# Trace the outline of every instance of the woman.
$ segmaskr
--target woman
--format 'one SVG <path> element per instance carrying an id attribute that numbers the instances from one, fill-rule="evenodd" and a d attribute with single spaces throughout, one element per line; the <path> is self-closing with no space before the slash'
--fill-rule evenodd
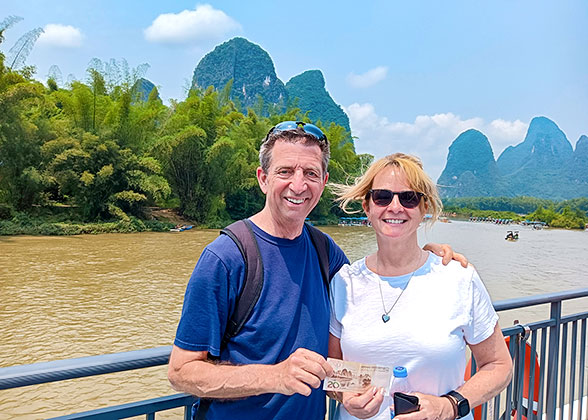
<path id="1" fill-rule="evenodd" d="M 417 230 L 426 213 L 432 214 L 431 222 L 438 217 L 442 205 L 435 185 L 423 170 L 419 158 L 398 153 L 376 161 L 352 187 L 338 187 L 338 196 L 344 211 L 352 200 L 362 200 L 362 206 L 376 234 L 378 248 L 377 252 L 342 268 L 332 281 L 331 295 L 332 301 L 329 349 L 329 357 L 381 365 L 407 367 L 410 385 L 420 400 L 420 411 L 399 416 L 398 420 L 436 419 L 440 420 L 453 419 L 464 415 L 471 418 L 467 404 L 472 408 L 487 401 L 501 391 L 509 383 L 512 372 L 512 362 L 501 332 L 489 295 L 473 267 L 464 268 L 454 261 L 444 267 L 439 257 L 421 249 L 417 241 Z M 373 388 L 362 394 L 338 393 L 337 398 L 343 402 L 337 413 L 338 419 L 365 418 L 390 419 L 391 397 Z M 471 349 L 479 371 L 464 384 L 466 345 Z"/>

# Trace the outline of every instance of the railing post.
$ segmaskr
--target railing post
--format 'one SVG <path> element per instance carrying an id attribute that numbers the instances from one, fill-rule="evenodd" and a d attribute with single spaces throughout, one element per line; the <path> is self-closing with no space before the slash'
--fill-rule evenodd
<path id="1" fill-rule="evenodd" d="M 192 404 L 184 407 L 184 420 L 192 420 Z"/>
<path id="2" fill-rule="evenodd" d="M 561 310 L 562 302 L 559 300 L 551 303 L 550 312 L 550 318 L 554 321 L 554 325 L 549 328 L 549 339 L 548 352 L 547 373 L 546 406 L 546 416 L 547 420 L 555 420 L 556 403 L 557 393 L 557 373 L 559 341 L 561 322 Z"/>

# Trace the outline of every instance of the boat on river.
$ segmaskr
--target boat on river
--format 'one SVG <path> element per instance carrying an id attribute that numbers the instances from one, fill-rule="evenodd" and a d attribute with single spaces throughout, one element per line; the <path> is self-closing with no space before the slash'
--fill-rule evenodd
<path id="1" fill-rule="evenodd" d="M 506 234 L 505 240 L 515 242 L 513 241 L 518 241 L 519 237 L 519 232 L 517 231 L 507 231 L 507 236 Z"/>
<path id="2" fill-rule="evenodd" d="M 192 229 L 193 227 L 193 225 L 176 225 L 176 227 L 171 229 L 170 228 L 170 232 L 180 232 Z"/>
<path id="3" fill-rule="evenodd" d="M 341 217 L 339 220 L 338 226 L 371 226 L 367 217 Z"/>
<path id="4" fill-rule="evenodd" d="M 536 221 L 528 221 L 526 220 L 520 223 L 524 226 L 529 226 L 533 229 L 536 230 L 540 230 L 547 226 L 548 225 L 544 222 Z"/>

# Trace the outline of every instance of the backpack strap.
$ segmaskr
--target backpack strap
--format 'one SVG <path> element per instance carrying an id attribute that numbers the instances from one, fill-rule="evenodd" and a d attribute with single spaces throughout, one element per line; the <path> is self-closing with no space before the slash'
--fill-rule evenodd
<path id="1" fill-rule="evenodd" d="M 242 289 L 236 300 L 234 310 L 227 324 L 220 348 L 226 347 L 228 340 L 238 334 L 244 324 L 247 320 L 260 296 L 263 285 L 263 265 L 258 244 L 253 232 L 250 221 L 247 218 L 233 223 L 221 231 L 221 234 L 225 234 L 233 240 L 239 249 L 243 257 L 245 264 L 245 277 Z"/>
<path id="2" fill-rule="evenodd" d="M 230 338 L 236 336 L 248 318 L 259 298 L 263 285 L 263 264 L 258 244 L 251 227 L 251 223 L 247 218 L 233 223 L 219 232 L 228 236 L 234 241 L 243 257 L 245 264 L 245 277 L 241 292 L 236 300 L 234 310 L 227 324 L 221 343 L 221 351 L 225 348 Z M 305 227 L 309 233 L 312 242 L 317 252 L 322 278 L 328 294 L 330 281 L 329 274 L 329 241 L 327 236 L 319 230 L 305 222 Z M 194 404 L 191 417 L 195 420 L 204 420 L 211 404 L 212 399 L 201 399 Z"/>
<path id="3" fill-rule="evenodd" d="M 229 340 L 233 337 L 237 335 L 248 318 L 260 296 L 263 285 L 263 264 L 257 241 L 252 230 L 251 223 L 247 218 L 233 223 L 220 231 L 220 235 L 224 234 L 230 237 L 237 246 L 244 260 L 245 270 L 245 274 L 244 283 L 236 300 L 233 312 L 227 323 L 220 347 L 221 351 L 226 347 Z M 213 400 L 205 398 L 201 398 L 192 406 L 192 420 L 205 420 L 208 411 Z"/>
<path id="4" fill-rule="evenodd" d="M 305 226 L 310 235 L 311 240 L 317 252 L 318 256 L 322 277 L 328 294 L 330 285 L 329 264 L 329 241 L 327 235 L 322 232 L 318 229 L 311 225 L 305 222 Z"/>

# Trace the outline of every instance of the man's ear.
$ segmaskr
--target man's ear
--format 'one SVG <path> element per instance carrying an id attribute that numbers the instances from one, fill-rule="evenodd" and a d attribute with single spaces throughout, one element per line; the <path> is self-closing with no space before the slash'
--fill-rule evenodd
<path id="1" fill-rule="evenodd" d="M 257 170 L 256 175 L 260 188 L 265 195 L 267 192 L 267 180 L 268 176 L 267 173 L 265 173 L 261 167 L 258 167 Z"/>
<path id="2" fill-rule="evenodd" d="M 327 183 L 329 178 L 329 172 L 326 172 L 324 180 L 324 185 L 326 186 Z"/>

